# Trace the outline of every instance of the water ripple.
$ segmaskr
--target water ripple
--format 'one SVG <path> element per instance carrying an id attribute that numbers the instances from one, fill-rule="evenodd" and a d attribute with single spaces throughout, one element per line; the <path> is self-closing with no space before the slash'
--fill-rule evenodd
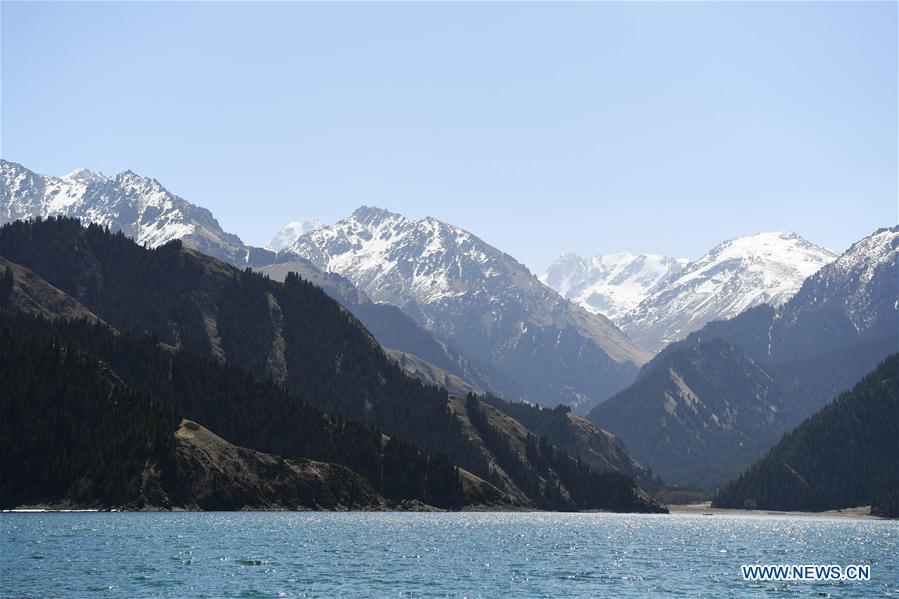
<path id="1" fill-rule="evenodd" d="M 899 527 L 893 522 L 790 518 L 527 513 L 259 513 L 53 514 L 0 514 L 0 596 L 80 597 L 95 594 L 125 597 L 193 596 L 204 597 L 327 597 L 344 596 L 475 597 L 585 597 L 606 595 L 624 598 L 654 596 L 715 597 L 741 596 L 780 597 L 899 597 Z M 864 563 L 872 565 L 873 580 L 866 583 L 744 583 L 740 575 L 741 563 Z"/>

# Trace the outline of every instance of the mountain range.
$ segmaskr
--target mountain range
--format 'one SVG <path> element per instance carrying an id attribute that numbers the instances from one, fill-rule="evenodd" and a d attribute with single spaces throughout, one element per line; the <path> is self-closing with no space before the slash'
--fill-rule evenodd
<path id="1" fill-rule="evenodd" d="M 537 470 L 520 469 L 513 454 L 567 452 L 598 470 L 618 469 L 649 487 L 659 484 L 642 463 L 671 483 L 717 489 L 763 455 L 779 437 L 847 389 L 899 345 L 897 252 L 899 228 L 881 229 L 838 256 L 791 233 L 766 233 L 725 241 L 694 262 L 654 255 L 565 256 L 538 279 L 516 260 L 467 231 L 432 218 L 414 220 L 379 208 L 363 207 L 334 225 L 300 221 L 288 224 L 265 248 L 254 248 L 222 230 L 210 213 L 168 192 L 156 181 L 127 171 L 111 177 L 82 169 L 61 178 L 40 176 L 14 163 L 0 161 L 0 222 L 55 215 L 75 216 L 122 234 L 120 242 L 101 241 L 96 231 L 81 239 L 62 221 L 43 222 L 36 238 L 0 251 L 0 270 L 7 269 L 15 282 L 10 301 L 16 311 L 48 318 L 75 317 L 122 331 L 153 334 L 162 344 L 238 365 L 255 378 L 270 380 L 335 416 L 364 422 L 461 467 L 481 490 L 494 487 L 493 499 L 521 506 L 571 505 L 531 485 Z M 330 307 L 316 315 L 335 330 L 313 329 L 327 347 L 337 348 L 342 337 L 365 355 L 361 369 L 347 369 L 343 349 L 317 356 L 302 340 L 311 330 L 294 307 L 312 299 L 299 290 L 307 282 L 323 290 L 352 326 L 341 325 Z M 280 449 L 197 420 L 243 448 L 281 455 Z M 413 391 L 408 375 L 444 392 Z M 156 251 L 140 259 L 125 237 Z M 311 377 L 310 364 L 318 364 L 325 376 Z M 370 382 L 388 380 L 389 394 Z M 365 388 L 364 394 L 336 392 L 347 388 Z M 233 269 L 253 268 L 271 279 Z"/>
<path id="2" fill-rule="evenodd" d="M 804 275 L 833 256 L 791 234 L 762 235 L 725 242 L 695 263 L 661 256 L 620 254 L 583 260 L 569 255 L 537 280 L 522 264 L 468 232 L 432 218 L 416 221 L 379 209 L 363 208 L 337 224 L 324 228 L 318 221 L 295 221 L 279 231 L 265 249 L 248 246 L 235 235 L 224 232 L 210 213 L 171 193 L 155 180 L 126 171 L 112 177 L 83 169 L 61 178 L 38 175 L 16 163 L 1 161 L 0 166 L 0 222 L 51 214 L 73 216 L 122 232 L 151 248 L 179 238 L 187 246 L 240 267 L 251 266 L 282 280 L 292 268 L 318 284 L 360 318 L 385 347 L 408 356 L 409 371 L 431 381 L 439 370 L 463 382 L 457 389 L 471 387 L 506 397 L 551 406 L 564 403 L 583 413 L 632 382 L 638 369 L 655 350 L 712 320 L 733 316 L 742 309 L 762 302 L 781 303 L 799 284 Z M 542 283 L 556 287 L 574 301 L 566 302 Z M 615 318 L 615 324 L 603 316 L 603 309 Z"/>
<path id="3" fill-rule="evenodd" d="M 595 408 L 588 416 L 594 423 L 620 436 L 634 455 L 669 481 L 714 488 L 737 474 L 761 455 L 784 433 L 850 387 L 899 346 L 899 261 L 899 227 L 879 230 L 852 245 L 844 254 L 808 278 L 794 296 L 780 306 L 758 305 L 728 320 L 710 322 L 678 343 L 671 344 L 645 365 L 633 385 Z"/>
<path id="4" fill-rule="evenodd" d="M 299 272 L 305 279 L 313 281 L 360 318 L 384 347 L 419 357 L 454 376 L 459 376 L 485 390 L 495 390 L 491 383 L 456 352 L 441 343 L 395 307 L 374 303 L 348 281 L 332 273 L 324 274 L 311 263 L 293 254 L 282 254 L 279 261 L 275 251 L 295 242 L 299 235 L 321 226 L 320 221 L 291 222 L 275 234 L 267 249 L 248 246 L 235 235 L 224 232 L 209 211 L 191 204 L 165 189 L 158 181 L 127 171 L 111 177 L 85 169 L 79 169 L 64 177 L 39 175 L 16 163 L 0 159 L 0 224 L 27 218 L 58 216 L 77 217 L 85 224 L 93 223 L 124 233 L 142 245 L 154 248 L 177 239 L 186 246 L 238 267 L 271 268 L 268 272 L 280 280 L 284 279 L 289 271 Z"/>
<path id="5" fill-rule="evenodd" d="M 432 218 L 414 220 L 379 208 L 363 207 L 345 219 L 302 236 L 285 251 L 303 257 L 323 271 L 339 273 L 375 301 L 396 305 L 440 340 L 456 348 L 489 377 L 494 387 L 507 397 L 550 406 L 562 403 L 584 410 L 628 385 L 649 355 L 630 340 L 605 317 L 588 313 L 541 283 L 526 267 L 467 231 Z"/>
<path id="6" fill-rule="evenodd" d="M 599 255 L 586 258 L 573 253 L 564 254 L 557 260 L 539 277 L 540 281 L 558 292 L 564 297 L 580 305 L 591 313 L 604 315 L 619 325 L 646 297 L 666 281 L 680 273 L 689 262 L 688 260 L 653 254 L 634 254 L 622 252 L 613 254 Z"/>
<path id="7" fill-rule="evenodd" d="M 137 393 L 149 392 L 157 400 L 176 400 L 184 415 L 240 447 L 290 458 L 310 458 L 343 464 L 365 478 L 384 497 L 453 507 L 472 503 L 466 488 L 482 498 L 487 494 L 507 505 L 561 509 L 584 509 L 590 506 L 657 509 L 628 475 L 649 478 L 617 442 L 591 446 L 624 455 L 607 455 L 604 462 L 636 469 L 627 473 L 596 469 L 578 461 L 499 410 L 474 398 L 449 397 L 445 390 L 409 378 L 354 317 L 319 288 L 293 274 L 280 283 L 188 249 L 177 240 L 150 250 L 96 225 L 84 227 L 77 220 L 55 219 L 12 223 L 0 228 L 0 249 L 4 273 L 11 272 L 0 312 L 19 318 L 4 325 L 10 334 L 28 339 L 57 339 L 109 367 L 113 377 Z M 26 419 L 9 425 L 43 431 L 34 438 L 54 434 L 38 421 L 26 420 L 39 412 L 10 411 Z M 3 467 L 41 486 L 7 462 Z M 119 464 L 134 476 L 137 461 Z M 77 314 L 86 316 L 77 322 L 60 318 Z M 56 305 L 65 307 L 65 313 L 53 314 Z M 78 409 L 73 399 L 64 409 Z M 2 456 L 13 455 L 4 445 Z M 66 422 L 79 422 L 75 413 Z"/>
<path id="8" fill-rule="evenodd" d="M 20 219 L 54 216 L 68 216 L 123 232 L 139 244 L 154 248 L 179 238 L 188 247 L 232 264 L 250 266 L 272 263 L 275 252 L 245 245 L 238 236 L 224 231 L 209 210 L 194 205 L 170 192 L 155 179 L 141 176 L 129 170 L 108 177 L 99 172 L 80 168 L 61 178 L 37 174 L 14 162 L 0 159 L 0 225 Z"/>
<path id="9" fill-rule="evenodd" d="M 572 254 L 563 256 L 540 277 L 542 281 L 587 309 L 608 316 L 635 342 L 655 352 L 697 330 L 709 322 L 731 318 L 749 308 L 764 304 L 777 306 L 789 300 L 799 289 L 805 279 L 836 258 L 838 254 L 806 241 L 795 233 L 759 233 L 726 241 L 693 262 L 656 255 L 615 254 L 584 259 Z"/>
<path id="10" fill-rule="evenodd" d="M 295 240 L 313 237 L 302 233 L 318 226 L 314 221 L 292 223 L 277 234 L 269 245 L 272 249 L 293 242 L 279 252 L 247 246 L 237 236 L 225 233 L 210 213 L 167 191 L 158 181 L 127 171 L 111 177 L 83 169 L 61 178 L 39 175 L 13 162 L 1 161 L 0 166 L 0 222 L 53 215 L 76 217 L 123 233 L 152 249 L 179 238 L 186 246 L 239 267 L 251 266 L 283 279 L 290 270 L 301 272 L 306 279 L 313 280 L 365 322 L 381 343 L 392 350 L 415 356 L 476 388 L 551 406 L 566 402 L 585 410 L 628 384 L 648 354 L 628 340 L 605 318 L 584 313 L 538 282 L 520 263 L 464 231 L 430 219 L 431 230 L 416 232 L 416 244 L 430 244 L 431 258 L 437 260 L 436 247 L 458 232 L 468 246 L 453 256 L 469 269 L 451 282 L 452 269 L 435 263 L 430 274 L 416 274 L 416 292 L 403 302 L 398 289 L 411 290 L 402 284 L 393 286 L 395 293 L 364 282 L 357 275 L 308 259 L 309 247 Z M 422 287 L 430 285 L 436 290 L 444 284 L 468 291 L 430 297 L 447 306 L 441 316 L 457 311 L 452 323 L 447 317 L 445 325 L 428 319 L 415 306 L 433 307 Z M 385 211 L 363 208 L 346 221 L 313 231 L 313 235 L 336 230 L 368 212 L 367 227 L 384 218 L 399 218 Z M 422 255 L 403 256 L 405 236 L 399 235 L 393 252 L 407 265 Z M 413 371 L 425 378 L 432 369 L 423 365 Z M 469 261 L 488 259 L 493 266 Z M 562 371 L 575 373 L 562 381 Z M 342 280 L 335 279 L 335 272 L 345 275 Z M 406 226 L 414 221 L 401 219 Z"/>

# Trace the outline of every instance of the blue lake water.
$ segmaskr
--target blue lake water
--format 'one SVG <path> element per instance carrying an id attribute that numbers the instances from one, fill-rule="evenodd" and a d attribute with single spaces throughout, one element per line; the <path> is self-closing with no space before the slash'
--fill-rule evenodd
<path id="1" fill-rule="evenodd" d="M 521 513 L 8 513 L 0 515 L 0 597 L 279 597 L 414 596 L 521 597 L 774 596 L 899 597 L 899 526 L 898 522 L 777 517 Z M 871 582 L 744 583 L 739 565 L 754 562 L 788 564 L 871 564 Z"/>

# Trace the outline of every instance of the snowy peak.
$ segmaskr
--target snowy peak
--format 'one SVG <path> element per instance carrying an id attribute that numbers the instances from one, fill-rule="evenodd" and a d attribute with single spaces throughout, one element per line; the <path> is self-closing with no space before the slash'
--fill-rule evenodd
<path id="1" fill-rule="evenodd" d="M 61 178 L 37 174 L 16 163 L 0 160 L 0 224 L 15 220 L 39 217 L 60 216 L 79 218 L 85 223 L 94 223 L 124 233 L 142 245 L 157 247 L 175 239 L 182 239 L 187 246 L 234 264 L 243 264 L 262 251 L 245 246 L 237 236 L 226 233 L 208 210 L 198 207 L 171 193 L 155 179 L 140 176 L 129 169 L 110 177 L 81 167 Z"/>
<path id="2" fill-rule="evenodd" d="M 324 225 L 320 220 L 314 220 L 294 221 L 290 222 L 277 232 L 265 247 L 267 249 L 275 252 L 279 252 L 294 244 L 300 236 L 320 228 Z"/>
<path id="3" fill-rule="evenodd" d="M 464 230 L 432 218 L 413 220 L 383 209 L 364 206 L 353 212 L 351 216 L 331 226 L 318 229 L 301 237 L 286 250 L 310 260 L 325 271 L 335 272 L 348 278 L 368 293 L 376 301 L 384 301 L 401 306 L 411 301 L 427 304 L 479 290 L 483 280 L 501 266 L 505 271 L 525 268 L 517 263 L 498 263 L 503 254 Z M 491 258 L 498 262 L 489 264 Z"/>
<path id="4" fill-rule="evenodd" d="M 543 283 L 559 292 L 562 296 L 580 305 L 592 313 L 602 314 L 617 323 L 661 283 L 681 271 L 688 260 L 653 254 L 632 254 L 628 251 L 585 258 L 571 253 L 562 256 L 539 278 Z"/>
<path id="5" fill-rule="evenodd" d="M 362 205 L 353 212 L 348 220 L 353 220 L 361 224 L 372 224 L 388 220 L 408 220 L 403 216 L 378 207 Z"/>
<path id="6" fill-rule="evenodd" d="M 668 287 L 685 287 L 697 282 L 703 291 L 712 291 L 722 287 L 729 288 L 733 301 L 722 317 L 730 317 L 750 307 L 764 303 L 776 306 L 785 302 L 798 290 L 804 280 L 838 257 L 837 253 L 810 243 L 795 233 L 786 232 L 758 234 L 726 241 L 720 244 L 698 260 L 687 265 L 682 272 Z M 754 289 L 744 285 L 737 289 L 733 285 L 737 278 L 756 284 Z"/>
<path id="7" fill-rule="evenodd" d="M 638 343 L 655 351 L 699 328 L 709 321 L 730 318 L 747 309 L 762 304 L 780 306 L 795 294 L 806 279 L 837 257 L 834 252 L 810 243 L 793 232 L 769 232 L 733 239 L 720 243 L 695 262 L 653 254 L 633 254 L 626 252 L 584 258 L 576 254 L 564 254 L 539 278 L 542 282 L 592 313 L 602 314 L 610 318 Z"/>
<path id="8" fill-rule="evenodd" d="M 778 306 L 790 299 L 800 288 L 806 279 L 838 256 L 833 251 L 815 245 L 790 231 L 759 234 L 725 241 L 697 260 L 686 265 L 680 273 L 661 284 L 621 321 L 622 328 L 636 341 L 646 347 L 656 350 L 697 330 L 710 321 L 730 318 L 749 308 L 763 304 Z"/>
<path id="9" fill-rule="evenodd" d="M 77 217 L 87 222 L 108 226 L 114 230 L 121 230 L 141 244 L 155 247 L 197 231 L 197 224 L 192 223 L 187 213 L 193 207 L 170 193 L 155 180 L 139 176 L 131 171 L 125 171 L 109 178 L 82 167 L 63 177 L 42 176 L 29 172 L 29 176 L 23 176 L 24 167 L 6 162 L 3 174 L 2 200 L 6 209 L 0 215 L 3 222 L 20 218 L 45 217 L 57 215 Z"/>
<path id="10" fill-rule="evenodd" d="M 880 327 L 885 331 L 892 325 L 883 324 L 894 321 L 899 301 L 899 226 L 890 228 L 883 228 L 855 243 L 837 259 L 808 278 L 797 293 L 778 315 L 788 324 L 800 319 L 801 314 L 827 309 L 840 311 L 840 316 L 850 323 L 856 334 Z M 837 316 L 831 315 L 830 320 L 835 321 Z"/>
<path id="11" fill-rule="evenodd" d="M 336 224 L 307 233 L 286 250 L 308 260 L 322 270 L 344 276 L 375 301 L 396 305 L 441 340 L 463 352 L 472 362 L 481 365 L 503 394 L 552 406 L 560 402 L 583 406 L 602 400 L 631 381 L 636 369 L 649 355 L 631 342 L 605 317 L 587 313 L 540 282 L 525 266 L 466 230 L 431 217 L 415 220 L 379 208 L 362 207 Z"/>
<path id="12" fill-rule="evenodd" d="M 576 284 L 586 276 L 587 267 L 587 263 L 586 259 L 579 255 L 574 253 L 565 253 L 558 258 L 543 274 L 538 277 L 540 281 L 557 292 L 564 297 L 573 300 L 570 291 Z"/>
<path id="13" fill-rule="evenodd" d="M 825 264 L 836 258 L 837 254 L 819 246 L 814 245 L 793 232 L 772 232 L 758 234 L 725 241 L 714 248 L 707 254 L 692 264 L 686 270 L 694 272 L 702 270 L 705 265 L 731 261 L 739 262 L 750 267 L 754 265 L 777 264 L 795 272 L 804 279 L 818 270 Z"/>
<path id="14" fill-rule="evenodd" d="M 107 179 L 100 171 L 93 171 L 83 167 L 79 167 L 61 178 L 68 180 L 81 182 L 86 184 L 89 183 L 101 182 Z"/>

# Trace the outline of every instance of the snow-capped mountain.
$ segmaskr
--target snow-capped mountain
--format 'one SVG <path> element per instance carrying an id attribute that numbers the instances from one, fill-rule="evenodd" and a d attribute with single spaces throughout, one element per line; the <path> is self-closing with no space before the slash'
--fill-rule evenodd
<path id="1" fill-rule="evenodd" d="M 168 191 L 155 179 L 140 176 L 129 170 L 107 177 L 101 173 L 82 168 L 62 177 L 39 175 L 16 163 L 0 159 L 0 224 L 19 219 L 54 216 L 76 217 L 87 223 L 96 223 L 124 233 L 142 245 L 156 247 L 180 238 L 186 246 L 236 265 L 250 265 L 270 262 L 275 258 L 272 252 L 247 246 L 237 236 L 223 231 L 211 212 L 190 203 Z"/>
<path id="2" fill-rule="evenodd" d="M 899 347 L 899 226 L 880 230 L 852 245 L 846 252 L 807 278 L 791 298 L 777 307 L 765 304 L 744 311 L 732 319 L 711 322 L 682 340 L 668 346 L 643 368 L 634 385 L 597 407 L 589 416 L 594 423 L 621 436 L 636 457 L 673 482 L 716 485 L 761 457 L 781 435 L 853 385 Z"/>
<path id="3" fill-rule="evenodd" d="M 644 347 L 656 351 L 698 329 L 710 321 L 731 318 L 751 307 L 762 304 L 781 305 L 795 294 L 807 278 L 838 257 L 834 252 L 811 243 L 793 233 L 779 232 L 753 235 L 723 242 L 699 259 L 686 265 L 679 274 L 664 281 L 633 310 L 620 319 L 620 325 L 629 337 Z"/>
<path id="4" fill-rule="evenodd" d="M 689 260 L 653 254 L 634 254 L 622 252 L 585 258 L 573 253 L 564 254 L 539 277 L 540 281 L 590 312 L 604 315 L 617 324 L 661 283 L 680 273 Z"/>
<path id="5" fill-rule="evenodd" d="M 242 268 L 248 266 L 261 270 L 271 266 L 269 273 L 283 280 L 288 271 L 298 272 L 306 279 L 320 286 L 361 320 L 380 342 L 391 348 L 428 360 L 453 374 L 466 377 L 488 390 L 492 388 L 480 373 L 450 348 L 446 347 L 396 307 L 373 303 L 347 281 L 319 272 L 315 266 L 290 253 L 277 254 L 271 250 L 247 246 L 236 236 L 224 232 L 209 211 L 191 204 L 166 190 L 158 181 L 127 171 L 111 177 L 86 169 L 79 169 L 61 178 L 39 175 L 16 163 L 0 160 L 0 224 L 19 219 L 55 216 L 78 217 L 85 223 L 96 223 L 124 233 L 139 243 L 155 248 L 178 238 L 187 246 Z M 317 220 L 287 225 L 273 240 L 271 245 L 280 247 L 295 242 L 298 236 L 321 225 Z"/>
<path id="6" fill-rule="evenodd" d="M 304 235 L 286 250 L 308 259 L 322 270 L 342 274 L 374 300 L 397 305 L 424 326 L 482 366 L 507 397 L 525 398 L 550 406 L 561 402 L 583 407 L 600 401 L 632 380 L 638 365 L 646 361 L 647 353 L 628 340 L 607 318 L 586 312 L 544 285 L 520 263 L 467 231 L 432 218 L 414 220 L 378 208 L 362 207 L 340 222 Z"/>
<path id="7" fill-rule="evenodd" d="M 835 343 L 847 346 L 852 345 L 870 344 L 872 340 L 886 338 L 892 341 L 890 352 L 899 350 L 899 226 L 879 230 L 854 244 L 837 259 L 808 278 L 794 296 L 778 310 L 770 331 L 768 350 L 769 358 L 784 359 L 802 359 L 816 352 L 828 350 Z M 865 371 L 873 369 L 870 363 Z"/>
<path id="8" fill-rule="evenodd" d="M 310 220 L 296 221 L 290 222 L 277 232 L 273 237 L 269 243 L 264 246 L 267 249 L 275 252 L 279 252 L 294 244 L 299 237 L 304 234 L 322 227 L 323 225 L 322 221 L 315 219 Z"/>

